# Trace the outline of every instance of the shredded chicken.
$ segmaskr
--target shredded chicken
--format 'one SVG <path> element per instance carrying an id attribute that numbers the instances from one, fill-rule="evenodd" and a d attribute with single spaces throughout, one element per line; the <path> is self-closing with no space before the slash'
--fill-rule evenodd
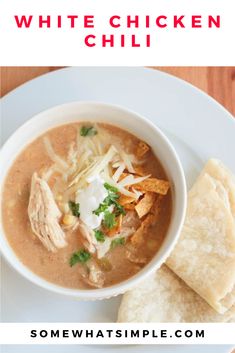
<path id="1" fill-rule="evenodd" d="M 105 277 L 104 273 L 99 266 L 95 261 L 91 259 L 91 260 L 88 261 L 86 265 L 86 270 L 85 272 L 81 274 L 82 280 L 90 286 L 92 287 L 101 288 L 103 287 L 105 279 Z"/>
<path id="2" fill-rule="evenodd" d="M 123 219 L 123 228 L 134 228 L 136 230 L 141 224 L 141 222 L 136 212 L 134 210 L 132 211 L 128 211 Z"/>
<path id="3" fill-rule="evenodd" d="M 146 264 L 147 262 L 147 258 L 142 256 L 139 256 L 134 253 L 130 252 L 132 251 L 127 250 L 126 252 L 126 256 L 130 262 L 132 262 L 138 264 Z"/>
<path id="4" fill-rule="evenodd" d="M 31 225 L 32 230 L 37 236 L 48 251 L 56 252 L 58 248 L 64 248 L 67 244 L 65 238 L 65 234 L 60 226 L 59 221 L 60 216 L 61 218 L 61 213 L 55 202 L 52 192 L 46 181 L 38 177 L 37 173 L 33 173 L 31 184 L 31 189 L 29 202 L 28 209 L 28 214 Z"/>
<path id="5" fill-rule="evenodd" d="M 125 226 L 121 226 L 120 233 L 115 234 L 112 238 L 106 237 L 104 242 L 98 242 L 95 237 L 94 231 L 90 228 L 83 222 L 79 220 L 78 228 L 83 237 L 83 243 L 87 250 L 91 253 L 97 253 L 98 260 L 104 257 L 106 253 L 110 250 L 111 242 L 115 239 L 121 236 L 122 237 L 127 238 L 135 233 L 136 229 L 139 225 L 139 219 L 135 212 L 131 211 L 123 218 L 123 225 Z M 135 227 L 132 225 L 135 224 Z"/>
<path id="6" fill-rule="evenodd" d="M 108 236 L 103 243 L 101 243 L 97 242 L 96 237 L 95 239 L 94 231 L 90 228 L 83 222 L 80 219 L 79 223 L 79 227 L 78 228 L 83 237 L 83 243 L 86 248 L 90 253 L 94 253 L 97 252 L 97 256 L 99 260 L 101 258 L 109 251 L 111 243 L 111 240 Z"/>
<path id="7" fill-rule="evenodd" d="M 83 244 L 84 242 L 84 245 L 87 249 L 89 252 L 94 253 L 96 250 L 97 241 L 94 235 L 94 231 L 85 224 L 84 222 L 80 221 L 79 224 L 79 230 L 81 233 L 84 239 Z"/>
<path id="8" fill-rule="evenodd" d="M 83 280 L 88 284 L 93 287 L 102 288 L 104 284 L 105 278 L 105 276 L 103 272 L 95 262 L 95 261 L 90 260 L 87 264 L 89 272 L 88 278 L 87 276 L 83 276 Z"/>
<path id="9" fill-rule="evenodd" d="M 113 238 L 107 237 L 106 237 L 104 242 L 101 243 L 101 242 L 97 244 L 97 257 L 98 259 L 102 259 L 110 249 L 111 243 Z"/>

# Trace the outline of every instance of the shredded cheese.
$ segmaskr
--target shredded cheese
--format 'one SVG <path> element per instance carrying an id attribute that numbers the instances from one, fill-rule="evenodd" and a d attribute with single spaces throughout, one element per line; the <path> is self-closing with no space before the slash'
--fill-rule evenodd
<path id="1" fill-rule="evenodd" d="M 101 176 L 104 181 L 117 188 L 119 193 L 137 200 L 142 193 L 131 188 L 130 187 L 148 178 L 149 176 L 134 177 L 133 175 L 129 175 L 120 181 L 119 180 L 123 172 L 127 169 L 129 173 L 136 173 L 132 163 L 135 162 L 135 156 L 127 153 L 122 149 L 121 144 L 117 147 L 110 143 L 111 139 L 106 132 L 105 129 L 99 128 L 97 136 L 87 137 L 80 136 L 80 129 L 78 129 L 76 143 L 71 143 L 66 162 L 59 156 L 54 151 L 50 141 L 46 136 L 44 142 L 46 150 L 49 156 L 54 163 L 52 167 L 47 170 L 44 174 L 44 179 L 49 180 L 55 171 L 60 175 L 56 177 L 56 181 L 53 189 L 56 194 L 61 193 L 64 201 L 74 198 L 78 190 L 82 190 L 90 184 L 96 177 Z"/>
<path id="2" fill-rule="evenodd" d="M 123 163 L 121 163 L 119 167 L 117 169 L 113 175 L 113 177 L 112 177 L 115 182 L 117 182 L 125 169 L 125 164 Z"/>
<path id="3" fill-rule="evenodd" d="M 126 186 L 130 186 L 141 182 L 146 179 L 150 177 L 150 175 L 148 175 L 141 177 L 134 178 L 134 176 L 133 175 L 129 175 L 127 176 L 118 183 L 120 185 L 124 187 Z"/>
<path id="4" fill-rule="evenodd" d="M 131 173 L 135 173 L 134 167 L 133 167 L 131 159 L 131 155 L 126 154 L 124 151 L 120 151 L 120 155 L 122 158 L 126 166 L 127 170 Z"/>

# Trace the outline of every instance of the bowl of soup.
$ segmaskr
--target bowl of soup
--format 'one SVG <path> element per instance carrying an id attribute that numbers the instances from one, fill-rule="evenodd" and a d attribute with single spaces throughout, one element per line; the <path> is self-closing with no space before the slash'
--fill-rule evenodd
<path id="1" fill-rule="evenodd" d="M 124 292 L 134 286 L 159 267 L 168 257 L 178 238 L 184 218 L 186 205 L 186 190 L 184 174 L 180 162 L 172 145 L 160 130 L 147 119 L 131 111 L 117 106 L 91 102 L 74 102 L 52 108 L 37 115 L 24 124 L 10 137 L 1 150 L 1 170 L 0 174 L 1 202 L 0 244 L 2 253 L 9 263 L 22 275 L 37 285 L 60 294 L 91 300 L 107 298 Z"/>

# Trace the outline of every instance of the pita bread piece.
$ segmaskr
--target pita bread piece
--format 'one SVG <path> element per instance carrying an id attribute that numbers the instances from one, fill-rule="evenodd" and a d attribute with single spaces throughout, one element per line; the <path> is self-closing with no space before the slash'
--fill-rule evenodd
<path id="1" fill-rule="evenodd" d="M 166 263 L 171 269 L 214 308 L 219 313 L 225 313 L 235 302 L 235 214 L 234 210 L 235 190 L 235 181 L 233 175 L 219 161 L 212 159 L 206 165 L 198 179 L 190 191 L 188 197 L 188 205 L 185 223 L 179 240 L 176 246 Z"/>
<path id="2" fill-rule="evenodd" d="M 167 267 L 164 264 L 158 271 L 149 277 L 136 288 L 124 294 L 118 313 L 118 322 L 235 322 L 235 306 L 229 310 L 224 315 L 219 314 Z"/>

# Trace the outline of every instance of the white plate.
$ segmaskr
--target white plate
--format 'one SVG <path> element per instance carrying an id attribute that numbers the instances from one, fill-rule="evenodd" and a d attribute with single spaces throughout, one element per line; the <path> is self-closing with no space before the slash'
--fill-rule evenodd
<path id="1" fill-rule="evenodd" d="M 182 161 L 189 188 L 208 157 L 216 157 L 220 159 L 235 173 L 235 161 L 234 157 L 235 145 L 235 122 L 227 111 L 215 101 L 194 87 L 185 82 L 158 71 L 141 68 L 86 68 L 69 68 L 57 71 L 40 77 L 16 89 L 2 99 L 2 140 L 5 141 L 10 134 L 20 125 L 29 118 L 39 112 L 55 105 L 72 101 L 91 100 L 117 104 L 134 110 L 146 116 L 160 127 L 168 136 L 174 145 Z M 58 296 L 37 287 L 21 277 L 3 262 L 2 267 L 2 320 L 6 322 L 102 322 L 115 321 L 118 307 L 121 297 L 93 303 L 86 303 Z M 203 352 L 223 353 L 229 351 L 227 346 L 204 346 Z M 164 353 L 173 352 L 183 352 L 182 347 L 176 346 L 159 347 L 158 351 Z M 139 347 L 129 347 L 128 352 L 142 352 L 143 348 Z M 99 352 L 99 348 L 89 346 L 89 351 Z M 144 348 L 145 352 L 151 352 L 155 349 L 150 346 Z M 196 352 L 198 348 L 190 346 L 190 353 Z M 109 351 L 118 352 L 119 348 L 113 348 Z M 41 352 L 40 348 L 35 347 L 34 352 Z M 13 352 L 9 347 L 4 352 Z M 76 350 L 71 347 L 70 353 Z"/>

